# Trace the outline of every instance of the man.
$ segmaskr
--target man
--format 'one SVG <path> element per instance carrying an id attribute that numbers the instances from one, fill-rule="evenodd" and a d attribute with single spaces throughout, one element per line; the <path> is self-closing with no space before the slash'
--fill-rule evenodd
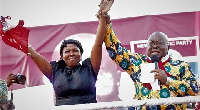
<path id="1" fill-rule="evenodd" d="M 0 79 L 0 110 L 4 110 L 5 108 L 5 110 L 9 107 L 6 106 L 9 106 L 8 98 L 7 94 L 8 96 L 8 86 L 9 88 L 12 84 L 13 83 L 17 82 L 16 81 L 16 75 L 15 75 L 11 73 L 11 75 L 10 73 L 7 77 L 7 81 Z"/>
<path id="2" fill-rule="evenodd" d="M 107 17 L 107 26 L 102 28 L 106 28 L 105 36 L 105 40 L 104 41 L 109 55 L 113 61 L 129 74 L 132 79 L 135 83 L 136 95 L 135 93 L 134 99 L 142 100 L 149 99 L 155 99 L 173 97 L 181 97 L 189 95 L 194 95 L 199 92 L 198 91 L 197 80 L 196 82 L 195 76 L 192 72 L 189 64 L 183 61 L 177 60 L 172 59 L 169 55 L 168 52 L 169 51 L 168 38 L 163 32 L 155 32 L 150 35 L 148 39 L 147 54 L 148 55 L 144 55 L 137 53 L 132 53 L 124 47 L 122 47 L 121 43 L 118 39 L 115 33 L 109 20 L 109 17 Z M 152 61 L 151 56 L 157 56 L 159 61 L 158 62 L 158 69 L 151 70 L 151 74 L 156 73 L 154 77 L 154 78 L 159 80 L 160 84 L 159 83 L 160 89 L 158 90 L 154 90 L 152 89 L 152 85 L 149 83 L 145 83 L 141 82 L 140 75 L 141 77 L 141 64 L 147 63 L 151 63 Z M 162 105 L 142 106 L 134 107 L 133 110 L 135 109 L 140 110 L 161 110 L 159 109 L 166 110 L 185 110 L 187 105 L 186 103 L 181 103 L 183 104 Z M 98 12 L 97 17 L 101 17 L 101 12 Z M 107 0 L 103 0 L 104 3 Z M 101 7 L 100 10 L 104 10 Z"/>

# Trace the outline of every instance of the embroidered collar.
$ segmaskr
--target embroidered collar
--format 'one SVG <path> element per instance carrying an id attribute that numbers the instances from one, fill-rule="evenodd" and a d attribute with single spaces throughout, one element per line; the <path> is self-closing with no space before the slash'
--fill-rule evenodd
<path id="1" fill-rule="evenodd" d="M 170 57 L 168 53 L 166 56 L 161 58 L 162 63 L 167 61 Z"/>

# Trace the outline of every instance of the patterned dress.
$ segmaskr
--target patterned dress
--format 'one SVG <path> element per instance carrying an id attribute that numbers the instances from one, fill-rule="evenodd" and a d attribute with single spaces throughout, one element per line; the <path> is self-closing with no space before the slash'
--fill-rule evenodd
<path id="1" fill-rule="evenodd" d="M 7 93 L 8 95 L 7 87 L 7 83 L 3 80 L 0 79 L 0 109 L 6 102 L 7 104 Z"/>
<path id="2" fill-rule="evenodd" d="M 195 77 L 196 76 L 192 73 L 191 68 L 188 63 L 178 60 L 174 60 L 169 57 L 167 59 L 169 60 L 166 60 L 162 61 L 163 70 L 169 75 L 170 80 L 168 84 L 169 86 L 161 84 L 160 86 L 160 90 L 155 91 L 151 89 L 151 88 L 147 86 L 149 84 L 144 84 L 140 81 L 141 69 L 140 65 L 143 63 L 148 63 L 148 56 L 136 53 L 132 53 L 124 47 L 122 47 L 121 43 L 118 39 L 115 32 L 114 32 L 111 24 L 106 25 L 106 34 L 104 42 L 105 42 L 106 48 L 112 60 L 130 75 L 132 79 L 135 83 L 136 95 L 135 93 L 134 99 L 142 100 L 149 99 L 155 99 L 173 97 L 181 97 L 189 95 L 195 95 L 195 93 L 198 93 L 198 88 L 197 83 Z M 187 103 L 182 103 L 182 104 L 164 105 L 141 106 L 137 107 L 137 110 L 186 110 Z"/>

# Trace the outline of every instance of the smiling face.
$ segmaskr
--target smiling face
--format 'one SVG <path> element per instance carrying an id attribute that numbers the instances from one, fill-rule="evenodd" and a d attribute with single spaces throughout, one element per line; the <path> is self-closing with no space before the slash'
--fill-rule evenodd
<path id="1" fill-rule="evenodd" d="M 65 48 L 64 46 L 61 56 L 63 60 L 64 60 L 67 66 L 67 67 L 72 68 L 76 67 L 80 61 L 81 57 L 81 53 L 79 48 L 74 44 L 67 44 Z"/>
<path id="2" fill-rule="evenodd" d="M 160 32 L 156 32 L 154 33 L 149 37 L 148 42 L 147 50 L 147 54 L 150 58 L 152 55 L 157 55 L 159 59 L 159 60 L 163 57 L 165 57 L 168 53 L 169 46 L 167 45 L 168 41 L 166 36 L 164 36 L 166 35 Z"/>

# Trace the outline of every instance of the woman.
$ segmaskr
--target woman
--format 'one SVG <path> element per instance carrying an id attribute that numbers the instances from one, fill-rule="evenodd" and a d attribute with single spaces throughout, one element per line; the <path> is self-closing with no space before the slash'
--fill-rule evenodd
<path id="1" fill-rule="evenodd" d="M 83 49 L 81 44 L 79 41 L 71 39 L 65 40 L 62 43 L 60 47 L 60 58 L 61 58 L 58 62 L 54 61 L 48 62 L 45 58 L 35 51 L 33 47 L 30 44 L 28 47 L 28 54 L 32 59 L 43 74 L 50 80 L 53 85 L 54 91 L 55 91 L 56 101 L 56 106 L 63 105 L 83 104 L 88 103 L 96 103 L 96 89 L 95 84 L 97 79 L 98 71 L 99 71 L 102 57 L 102 45 L 104 37 L 103 37 L 99 35 L 104 35 L 105 31 L 104 26 L 105 28 L 106 23 L 101 23 L 97 31 L 95 43 L 92 49 L 90 58 L 85 59 L 82 63 L 83 64 L 80 63 L 82 54 L 83 54 Z M 105 19 L 100 18 L 100 21 Z"/>
<path id="2" fill-rule="evenodd" d="M 43 56 L 36 52 L 32 46 L 30 44 L 28 47 L 28 53 L 27 53 L 32 59 L 35 63 L 41 72 L 50 80 L 53 85 L 54 91 L 55 91 L 56 101 L 56 106 L 63 105 L 83 104 L 88 103 L 96 103 L 96 89 L 95 85 L 97 78 L 98 73 L 100 68 L 102 56 L 102 44 L 104 39 L 105 29 L 104 27 L 106 26 L 104 14 L 108 11 L 109 7 L 110 7 L 112 2 L 108 2 L 104 3 L 103 0 L 102 0 L 100 8 L 105 10 L 99 10 L 99 14 L 103 16 L 98 19 L 101 23 L 98 28 L 97 31 L 95 43 L 92 49 L 90 58 L 85 59 L 82 63 L 83 64 L 80 63 L 83 50 L 81 43 L 79 41 L 71 39 L 63 41 L 60 47 L 60 55 L 61 59 L 58 62 L 54 61 L 48 62 Z M 26 47 L 23 51 L 23 47 L 21 50 L 24 52 L 26 53 Z M 25 31 L 20 31 L 20 33 L 25 33 Z M 16 36 L 19 37 L 19 35 L 13 35 L 12 37 Z M 108 7 L 107 9 L 107 4 L 110 4 Z M 27 33 L 30 31 L 26 31 Z M 27 38 L 28 34 L 26 34 Z"/>
<path id="3" fill-rule="evenodd" d="M 28 51 L 30 54 L 30 56 L 42 73 L 50 80 L 53 85 L 54 91 L 55 91 L 56 101 L 56 105 L 67 105 L 78 104 L 91 103 L 95 103 L 96 101 L 96 90 L 95 85 L 97 78 L 98 72 L 100 68 L 102 53 L 101 54 L 102 43 L 98 43 L 96 42 L 92 50 L 91 57 L 86 59 L 80 63 L 82 54 L 83 53 L 83 49 L 80 42 L 76 40 L 70 39 L 68 40 L 64 40 L 61 45 L 60 48 L 60 55 L 61 59 L 58 62 L 54 61 L 49 62 L 43 57 L 34 50 L 32 46 L 28 46 Z"/>
<path id="4" fill-rule="evenodd" d="M 33 60 L 38 67 L 45 76 L 47 76 L 52 83 L 55 91 L 56 97 L 56 105 L 75 104 L 89 103 L 93 103 L 96 102 L 96 91 L 95 84 L 100 66 L 101 62 L 101 43 L 95 43 L 95 44 L 92 51 L 91 58 L 89 58 L 83 61 L 81 65 L 79 62 L 81 61 L 81 56 L 83 52 L 83 49 L 80 42 L 76 40 L 70 39 L 68 40 L 64 40 L 61 45 L 60 50 L 60 54 L 61 58 L 58 62 L 54 61 L 49 62 L 44 59 L 46 58 L 43 57 L 35 51 L 33 49 L 31 46 L 28 48 L 28 52 L 32 55 L 30 55 Z"/>
<path id="5" fill-rule="evenodd" d="M 95 85 L 97 78 L 98 72 L 100 68 L 101 61 L 102 55 L 102 42 L 98 42 L 98 35 L 95 43 L 92 49 L 91 56 L 80 63 L 82 54 L 83 54 L 83 49 L 80 42 L 76 40 L 71 39 L 63 41 L 60 47 L 60 55 L 61 59 L 57 62 L 55 61 L 51 61 L 50 63 L 43 57 L 34 50 L 32 46 L 29 45 L 28 50 L 28 54 L 29 52 L 30 56 L 42 73 L 50 80 L 53 85 L 56 97 L 56 105 L 70 105 L 77 104 L 92 103 L 96 103 L 96 89 Z"/>

